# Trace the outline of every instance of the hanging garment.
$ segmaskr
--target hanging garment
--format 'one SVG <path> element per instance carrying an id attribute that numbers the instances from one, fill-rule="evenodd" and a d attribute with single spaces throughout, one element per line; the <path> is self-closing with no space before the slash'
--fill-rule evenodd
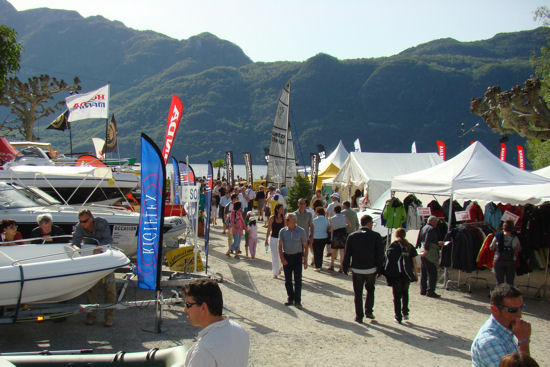
<path id="1" fill-rule="evenodd" d="M 502 213 L 498 206 L 491 202 L 492 203 L 489 203 L 485 206 L 484 221 L 487 225 L 488 224 L 494 228 L 495 230 L 499 229 L 502 215 Z"/>
<path id="2" fill-rule="evenodd" d="M 386 222 L 385 226 L 388 228 L 399 228 L 404 226 L 407 219 L 407 215 L 404 208 L 402 202 L 397 198 L 393 198 L 387 202 L 384 208 L 382 215 Z"/>
<path id="3" fill-rule="evenodd" d="M 422 228 L 422 217 L 418 216 L 417 210 L 419 206 L 420 205 L 415 202 L 411 202 L 413 203 L 410 203 L 407 210 L 407 214 L 406 227 L 409 230 L 418 230 Z"/>
<path id="4" fill-rule="evenodd" d="M 476 201 L 472 202 L 466 206 L 465 210 L 469 211 L 470 216 L 470 220 L 466 221 L 469 223 L 476 223 L 483 222 L 484 220 L 484 215 L 482 210 Z"/>

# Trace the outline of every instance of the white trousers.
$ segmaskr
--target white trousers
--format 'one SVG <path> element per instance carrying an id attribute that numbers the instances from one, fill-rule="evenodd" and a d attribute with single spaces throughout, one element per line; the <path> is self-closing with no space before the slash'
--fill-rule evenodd
<path id="1" fill-rule="evenodd" d="M 272 261 L 272 271 L 274 276 L 278 276 L 280 271 L 280 260 L 278 250 L 278 238 L 275 238 L 271 236 L 269 238 L 269 244 L 271 253 Z"/>

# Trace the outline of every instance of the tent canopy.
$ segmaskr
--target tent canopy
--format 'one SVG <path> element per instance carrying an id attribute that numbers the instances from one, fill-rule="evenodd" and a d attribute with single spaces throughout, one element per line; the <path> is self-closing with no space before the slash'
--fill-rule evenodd
<path id="1" fill-rule="evenodd" d="M 512 204 L 513 205 L 524 205 L 529 204 L 538 205 L 550 199 L 550 183 L 545 184 L 527 185 L 518 185 L 478 188 L 457 190 L 454 194 L 454 197 L 459 200 L 469 200 L 488 201 Z"/>
<path id="2" fill-rule="evenodd" d="M 372 202 L 376 201 L 383 193 L 391 187 L 391 181 L 394 176 L 425 169 L 442 163 L 442 160 L 437 153 L 385 153 L 351 152 L 339 172 L 334 179 L 335 184 L 346 187 L 351 186 L 361 188 L 367 184 L 369 200 Z"/>
<path id="3" fill-rule="evenodd" d="M 335 177 L 347 158 L 349 154 L 346 150 L 341 140 L 340 141 L 336 148 L 329 156 L 322 160 L 319 164 L 319 171 L 317 183 L 317 189 L 321 189 L 322 181 L 324 180 Z"/>
<path id="4" fill-rule="evenodd" d="M 547 166 L 547 167 L 531 172 L 533 173 L 546 178 L 550 179 L 550 166 Z"/>
<path id="5" fill-rule="evenodd" d="M 528 185 L 550 183 L 548 179 L 520 169 L 502 161 L 490 152 L 479 142 L 475 142 L 459 154 L 451 159 L 436 166 L 413 173 L 397 176 L 392 181 L 392 190 L 413 193 L 425 193 L 450 196 L 457 190 L 463 189 L 513 185 Z"/>

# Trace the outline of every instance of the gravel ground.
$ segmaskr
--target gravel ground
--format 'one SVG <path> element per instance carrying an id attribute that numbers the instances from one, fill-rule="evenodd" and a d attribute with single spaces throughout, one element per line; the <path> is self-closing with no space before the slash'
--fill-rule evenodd
<path id="1" fill-rule="evenodd" d="M 376 283 L 375 318 L 362 325 L 355 323 L 351 276 L 325 271 L 318 273 L 309 268 L 303 272 L 302 310 L 282 305 L 286 298 L 283 277 L 271 279 L 271 254 L 265 254 L 263 243 L 265 232 L 260 223 L 257 259 L 240 259 L 228 258 L 224 255 L 227 244 L 220 227 L 213 227 L 209 265 L 212 272 L 221 274 L 224 280 L 221 286 L 227 315 L 237 321 L 248 330 L 251 339 L 249 366 L 335 366 L 354 365 L 389 366 L 470 366 L 470 345 L 477 331 L 490 315 L 488 289 L 483 282 L 477 282 L 471 293 L 465 292 L 465 286 L 458 290 L 439 289 L 442 299 L 433 299 L 419 295 L 418 284 L 412 283 L 410 291 L 410 320 L 400 325 L 394 321 L 391 289 L 381 277 Z M 100 314 L 94 327 L 84 325 L 84 315 L 75 315 L 61 323 L 45 322 L 1 326 L 0 347 L 1 352 L 18 352 L 44 350 L 95 349 L 96 353 L 111 353 L 122 350 L 129 352 L 140 351 L 156 347 L 163 348 L 180 345 L 190 346 L 199 330 L 189 325 L 181 305 L 165 306 L 162 330 L 160 334 L 149 331 L 154 328 L 154 307 L 132 308 L 115 312 L 115 327 L 104 329 Z M 526 294 L 524 318 L 533 325 L 531 353 L 541 366 L 550 365 L 550 359 L 545 346 L 550 345 L 550 311 L 547 300 L 534 297 L 535 289 L 520 287 Z M 154 299 L 154 292 L 130 288 L 125 300 Z M 537 272 L 529 280 L 530 285 L 539 286 L 544 280 L 544 274 Z M 492 287 L 493 278 L 490 272 L 480 272 L 480 276 L 489 279 Z M 527 275 L 517 278 L 516 285 L 527 284 Z M 450 278 L 457 280 L 458 274 L 452 273 Z M 171 290 L 165 289 L 164 296 L 169 296 Z M 81 296 L 76 301 L 85 302 Z M 325 260 L 324 269 L 329 265 Z"/>

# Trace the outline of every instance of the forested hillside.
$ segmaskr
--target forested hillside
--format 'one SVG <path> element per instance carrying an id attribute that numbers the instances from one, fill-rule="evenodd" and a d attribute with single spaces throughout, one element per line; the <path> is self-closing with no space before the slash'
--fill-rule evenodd
<path id="1" fill-rule="evenodd" d="M 470 98 L 481 96 L 489 85 L 499 85 L 506 89 L 521 83 L 534 73 L 528 57 L 548 42 L 546 28 L 498 35 L 490 39 L 476 42 L 461 42 L 451 39 L 440 39 L 413 47 L 391 57 L 370 59 L 340 60 L 325 54 L 318 54 L 303 62 L 252 62 L 238 46 L 208 33 L 203 33 L 185 40 L 178 40 L 150 31 L 137 31 L 101 17 L 84 18 L 74 11 L 39 9 L 18 12 L 5 0 L 0 0 L 0 22 L 14 28 L 24 48 L 19 78 L 45 73 L 67 80 L 77 76 L 82 80 L 83 92 L 111 82 L 111 112 L 115 113 L 118 126 L 121 156 L 139 156 L 139 134 L 144 131 L 162 146 L 171 94 L 176 94 L 184 103 L 184 113 L 173 150 L 175 156 L 182 159 L 187 155 L 195 162 L 220 159 L 226 150 L 234 150 L 237 163 L 241 161 L 240 152 L 251 151 L 255 163 L 263 163 L 263 147 L 268 146 L 278 95 L 285 84 L 291 80 L 291 124 L 298 142 L 297 156 L 306 160 L 319 143 L 331 150 L 341 138 L 349 150 L 355 138 L 360 138 L 363 151 L 408 152 L 412 141 L 416 141 L 419 151 L 436 151 L 435 140 L 447 142 L 449 155 L 453 155 L 471 140 L 481 140 L 490 150 L 497 151 L 499 137 L 487 128 L 480 128 L 460 139 L 460 122 L 468 128 L 480 120 L 469 112 Z M 72 131 L 74 151 L 92 150 L 90 136 L 104 137 L 105 121 L 74 122 Z M 69 133 L 44 130 L 53 117 L 34 128 L 42 140 L 50 141 L 62 151 L 69 151 Z M 8 111 L 0 108 L 0 116 Z"/>

